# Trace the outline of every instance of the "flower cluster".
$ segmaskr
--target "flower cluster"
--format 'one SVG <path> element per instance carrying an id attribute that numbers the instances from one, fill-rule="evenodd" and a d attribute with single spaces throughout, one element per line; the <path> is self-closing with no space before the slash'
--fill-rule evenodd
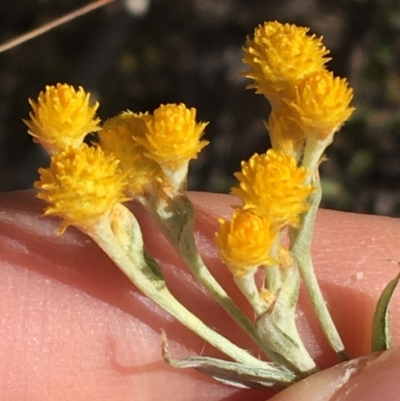
<path id="1" fill-rule="evenodd" d="M 254 38 L 247 38 L 244 60 L 250 68 L 244 74 L 254 82 L 250 86 L 268 99 L 273 108 L 265 125 L 270 133 L 272 148 L 241 163 L 241 170 L 234 175 L 239 183 L 230 190 L 241 201 L 234 206 L 231 219 L 220 219 L 215 238 L 221 259 L 231 271 L 235 283 L 253 308 L 253 320 L 239 307 L 210 272 L 197 249 L 194 232 L 194 208 L 185 193 L 188 165 L 208 143 L 202 137 L 207 123 L 196 121 L 196 110 L 181 104 L 163 104 L 152 113 L 136 113 L 127 111 L 107 120 L 102 126 L 96 114 L 98 103 L 91 104 L 89 94 L 65 84 L 46 87 L 36 102 L 30 99 L 32 110 L 26 124 L 35 141 L 40 142 L 51 156 L 50 167 L 40 169 L 40 180 L 34 184 L 39 190 L 38 197 L 48 202 L 44 214 L 63 218 L 59 234 L 69 225 L 76 226 L 95 241 L 138 288 L 189 328 L 235 361 L 231 362 L 199 357 L 180 363 L 165 357 L 173 366 L 193 366 L 224 381 L 242 385 L 285 385 L 314 372 L 318 369 L 303 343 L 296 326 L 296 305 L 302 278 L 323 330 L 332 348 L 340 358 L 346 358 L 346 352 L 331 318 L 314 273 L 310 252 L 313 226 L 321 192 L 318 170 L 325 149 L 332 141 L 335 133 L 352 113 L 352 92 L 345 79 L 338 78 L 326 69 L 328 51 L 315 35 L 308 35 L 308 29 L 275 22 L 268 22 L 255 29 Z M 183 306 L 169 291 L 160 268 L 145 248 L 139 224 L 131 211 L 121 203 L 132 199 L 140 201 L 155 219 L 164 235 L 196 278 L 213 297 L 274 363 L 270 363 L 254 357 L 207 326 Z M 256 280 L 256 272 L 262 268 L 264 281 Z M 94 133 L 91 145 L 84 142 L 88 133 Z M 287 232 L 289 241 L 281 241 Z"/>
<path id="2" fill-rule="evenodd" d="M 244 74 L 254 82 L 249 86 L 256 89 L 257 93 L 263 94 L 271 103 L 272 111 L 267 126 L 270 132 L 271 140 L 274 149 L 288 152 L 299 161 L 306 149 L 310 142 L 313 147 L 316 140 L 322 143 L 317 147 L 318 159 L 326 147 L 332 140 L 334 134 L 351 115 L 355 109 L 349 105 L 352 99 L 352 89 L 348 87 L 346 79 L 335 77 L 326 68 L 328 50 L 322 45 L 322 37 L 318 38 L 314 35 L 307 35 L 309 29 L 288 24 L 281 24 L 277 22 L 267 22 L 255 29 L 253 38 L 248 37 L 244 50 L 245 54 L 243 60 L 250 67 Z M 315 169 L 315 163 L 306 166 Z"/>
<path id="3" fill-rule="evenodd" d="M 290 253 L 279 246 L 284 229 L 299 229 L 304 215 L 310 208 L 310 196 L 319 188 L 318 173 L 317 169 L 324 151 L 332 140 L 334 134 L 355 110 L 350 106 L 352 91 L 348 86 L 346 80 L 336 77 L 326 69 L 328 50 L 322 45 L 322 38 L 307 34 L 310 29 L 276 22 L 267 22 L 255 29 L 253 38 L 247 37 L 243 60 L 249 67 L 244 75 L 252 80 L 251 88 L 255 88 L 257 93 L 264 95 L 271 104 L 272 111 L 266 126 L 270 133 L 272 148 L 264 154 L 256 154 L 241 164 L 241 171 L 235 174 L 239 184 L 230 191 L 243 201 L 235 210 L 231 220 L 220 219 L 220 230 L 215 234 L 221 257 L 237 279 L 247 274 L 251 276 L 262 265 L 271 283 L 281 282 L 282 271 L 287 264 L 281 255 Z M 245 288 L 244 293 L 253 305 L 259 304 L 259 299 L 254 296 L 254 289 Z M 260 294 L 271 294 L 268 280 L 260 289 Z M 278 266 L 278 273 L 267 266 Z M 262 237 L 264 242 L 263 247 L 258 244 Z M 279 292 L 281 288 L 275 288 L 275 292 Z M 296 264 L 293 260 L 291 269 Z"/>
<path id="4" fill-rule="evenodd" d="M 109 214 L 114 204 L 133 198 L 144 199 L 158 194 L 163 190 L 169 193 L 176 193 L 184 189 L 189 160 L 197 157 L 198 153 L 208 142 L 200 139 L 207 123 L 196 123 L 196 109 L 189 109 L 183 104 L 169 104 L 160 106 L 152 115 L 148 113 L 135 113 L 128 111 L 108 120 L 101 127 L 99 118 L 95 115 L 99 103 L 90 104 L 90 94 L 66 84 L 58 84 L 54 86 L 48 86 L 40 94 L 37 102 L 30 100 L 31 107 L 30 120 L 24 121 L 35 141 L 39 142 L 52 155 L 50 168 L 40 170 L 41 179 L 34 185 L 41 190 L 38 196 L 48 202 L 46 214 L 58 215 L 64 219 L 61 231 L 69 224 L 85 226 L 93 224 L 102 216 Z M 86 135 L 96 131 L 99 139 L 92 147 L 83 143 Z"/>
<path id="5" fill-rule="evenodd" d="M 312 185 L 305 185 L 304 182 L 307 176 L 307 170 L 303 167 L 298 167 L 294 158 L 287 154 L 270 149 L 266 153 L 261 155 L 257 154 L 253 155 L 248 162 L 242 161 L 242 171 L 235 174 L 239 181 L 239 186 L 232 188 L 231 193 L 241 198 L 244 204 L 237 209 L 229 224 L 225 219 L 220 219 L 220 229 L 216 236 L 216 241 L 219 247 L 222 260 L 229 265 L 230 269 L 236 274 L 242 275 L 245 268 L 246 262 L 243 255 L 247 255 L 247 268 L 250 272 L 260 265 L 276 264 L 276 258 L 269 254 L 275 239 L 286 226 L 296 227 L 299 223 L 299 216 L 308 209 L 307 199 L 314 189 Z M 260 250 L 255 244 L 256 239 L 260 237 L 264 237 L 263 258 L 257 255 Z M 246 227 L 246 235 L 243 235 L 243 227 Z M 233 240 L 235 244 L 234 251 L 232 247 Z M 232 255 L 238 255 L 237 259 Z"/>

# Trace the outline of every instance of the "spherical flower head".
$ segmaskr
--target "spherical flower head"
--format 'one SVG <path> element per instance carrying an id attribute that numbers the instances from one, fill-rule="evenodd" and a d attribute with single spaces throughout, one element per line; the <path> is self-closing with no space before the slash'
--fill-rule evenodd
<path id="1" fill-rule="evenodd" d="M 29 102 L 32 108 L 30 115 L 30 120 L 23 120 L 29 129 L 29 133 L 34 137 L 34 141 L 39 142 L 51 155 L 59 152 L 69 146 L 76 147 L 80 146 L 86 134 L 99 130 L 100 119 L 95 116 L 98 106 L 98 102 L 90 106 L 90 94 L 85 92 L 81 86 L 76 90 L 72 86 L 65 84 L 58 84 L 55 86 L 46 86 L 45 90 L 40 93 L 37 102 L 30 99 Z"/>
<path id="2" fill-rule="evenodd" d="M 342 125 L 351 115 L 356 108 L 349 106 L 353 96 L 353 90 L 348 87 L 347 81 L 338 77 L 335 78 L 331 72 L 323 71 L 313 73 L 304 78 L 294 90 L 294 95 L 284 100 L 293 110 L 292 115 L 296 122 L 301 128 L 306 136 L 312 136 L 315 138 L 323 140 L 338 130 Z"/>
<path id="3" fill-rule="evenodd" d="M 239 181 L 239 186 L 232 188 L 231 193 L 240 197 L 244 201 L 243 209 L 254 209 L 267 216 L 273 226 L 279 229 L 287 225 L 295 227 L 299 224 L 299 220 L 300 214 L 308 210 L 307 197 L 316 189 L 310 185 L 303 185 L 308 173 L 306 168 L 296 166 L 296 160 L 290 155 L 270 149 L 266 154 L 259 155 L 257 154 L 253 155 L 248 162 L 242 162 L 242 171 L 235 174 Z"/>
<path id="4" fill-rule="evenodd" d="M 188 108 L 183 104 L 167 104 L 161 106 L 154 111 L 152 119 L 146 121 L 147 133 L 145 139 L 135 138 L 145 146 L 147 150 L 146 155 L 157 162 L 163 167 L 173 170 L 179 169 L 182 165 L 187 164 L 190 159 L 195 159 L 202 148 L 209 143 L 204 140 L 200 140 L 207 123 L 196 123 L 196 110 L 193 108 Z"/>
<path id="5" fill-rule="evenodd" d="M 161 168 L 156 162 L 145 155 L 146 150 L 143 145 L 139 144 L 134 138 L 144 138 L 146 134 L 146 122 L 152 117 L 146 113 L 144 114 L 127 111 L 117 116 L 106 121 L 102 129 L 99 133 L 99 145 L 106 155 L 113 154 L 120 162 L 119 169 L 128 174 L 127 181 L 127 190 L 130 195 L 135 196 L 141 196 L 152 190 L 162 178 L 163 174 Z"/>
<path id="6" fill-rule="evenodd" d="M 277 233 L 272 227 L 270 221 L 264 216 L 258 214 L 252 210 L 236 210 L 233 215 L 230 221 L 223 219 L 219 220 L 220 226 L 219 231 L 216 233 L 215 240 L 218 247 L 221 260 L 228 265 L 234 275 L 243 275 L 261 265 L 275 264 L 276 262 L 270 255 L 270 250 L 275 240 Z"/>
<path id="7" fill-rule="evenodd" d="M 322 45 L 322 37 L 318 38 L 314 35 L 307 35 L 309 28 L 299 27 L 289 24 L 283 24 L 276 22 L 267 22 L 255 29 L 253 40 L 248 36 L 244 52 L 243 61 L 251 67 L 244 74 L 255 82 L 249 87 L 256 88 L 256 92 L 271 97 L 295 85 L 307 75 L 313 72 L 323 70 L 325 63 L 330 59 L 325 56 L 330 52 Z"/>
<path id="8" fill-rule="evenodd" d="M 59 233 L 63 232 L 68 225 L 73 225 L 87 230 L 95 226 L 102 219 L 107 217 L 115 205 L 128 200 L 124 193 L 126 181 L 126 175 L 119 172 L 118 167 L 118 161 L 112 156 L 105 156 L 100 148 L 90 147 L 84 144 L 77 148 L 69 147 L 52 157 L 50 167 L 39 169 L 40 179 L 34 186 L 39 189 L 38 198 L 45 200 L 48 204 L 44 214 L 62 217 L 63 221 Z"/>

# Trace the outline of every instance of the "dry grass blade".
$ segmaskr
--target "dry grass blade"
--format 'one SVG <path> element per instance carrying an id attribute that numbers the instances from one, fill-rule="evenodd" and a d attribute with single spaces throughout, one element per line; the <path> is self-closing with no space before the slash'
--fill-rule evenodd
<path id="1" fill-rule="evenodd" d="M 4 52 L 43 34 L 57 27 L 86 14 L 98 8 L 100 8 L 116 0 L 97 0 L 72 12 L 50 22 L 34 30 L 13 39 L 1 45 L 0 46 L 0 53 Z"/>

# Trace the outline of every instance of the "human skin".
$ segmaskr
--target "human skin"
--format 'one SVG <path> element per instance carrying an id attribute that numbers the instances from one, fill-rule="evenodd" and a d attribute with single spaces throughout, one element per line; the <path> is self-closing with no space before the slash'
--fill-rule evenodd
<path id="1" fill-rule="evenodd" d="M 176 358 L 198 355 L 220 355 L 140 294 L 134 287 L 90 239 L 71 227 L 61 236 L 55 235 L 60 220 L 41 217 L 44 204 L 35 198 L 32 191 L 0 194 L 0 319 L 0 399 L 6 401 L 30 400 L 85 401 L 163 400 L 168 401 L 238 401 L 245 400 L 298 401 L 393 400 L 400 391 L 400 350 L 396 348 L 382 354 L 369 355 L 372 317 L 377 298 L 384 287 L 398 272 L 400 256 L 400 223 L 397 219 L 323 211 L 319 211 L 313 243 L 313 256 L 318 277 L 330 309 L 350 356 L 357 360 L 325 369 L 337 363 L 317 324 L 304 291 L 300 295 L 298 326 L 307 347 L 323 371 L 298 383 L 276 395 L 268 390 L 242 390 L 221 384 L 191 369 L 179 370 L 168 367 L 161 358 L 160 332 L 165 329 L 168 339 L 170 356 Z M 177 256 L 160 235 L 151 219 L 137 206 L 131 205 L 140 221 L 148 249 L 160 262 L 171 290 L 182 302 L 214 328 L 247 349 L 257 354 L 257 350 L 216 304 L 193 280 Z M 217 227 L 217 216 L 229 216 L 234 198 L 224 195 L 193 193 L 191 197 L 196 207 L 196 232 L 198 245 L 206 263 L 236 301 L 250 313 L 247 303 L 235 288 L 228 271 L 218 260 L 212 239 Z M 395 294 L 392 304 L 393 315 L 392 324 L 394 345 L 400 340 L 399 299 Z"/>

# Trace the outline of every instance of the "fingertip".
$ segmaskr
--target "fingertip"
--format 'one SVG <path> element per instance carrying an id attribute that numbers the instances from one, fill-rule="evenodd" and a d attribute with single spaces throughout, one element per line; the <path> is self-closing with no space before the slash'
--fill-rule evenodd
<path id="1" fill-rule="evenodd" d="M 354 374 L 350 378 L 335 394 L 330 401 L 354 401 L 358 400 L 381 401 L 391 401 L 396 400 L 400 391 L 399 371 L 400 361 L 400 348 L 396 347 L 381 354 L 371 361 L 362 369 Z"/>
<path id="2" fill-rule="evenodd" d="M 400 348 L 394 348 L 380 354 L 372 354 L 338 365 L 307 378 L 283 391 L 271 399 L 271 401 L 357 401 L 361 400 L 376 401 L 391 401 L 395 399 L 400 390 L 399 372 L 400 354 Z"/>

